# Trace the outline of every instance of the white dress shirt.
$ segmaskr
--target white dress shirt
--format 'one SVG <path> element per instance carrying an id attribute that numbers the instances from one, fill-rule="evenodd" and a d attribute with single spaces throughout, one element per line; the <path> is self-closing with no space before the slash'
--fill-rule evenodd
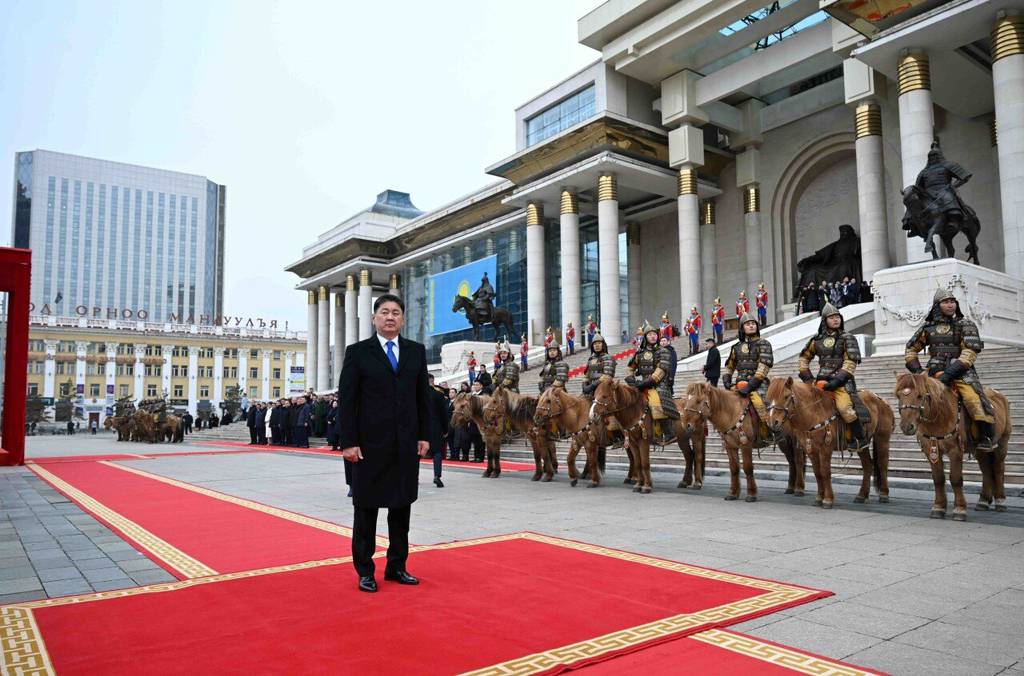
<path id="1" fill-rule="evenodd" d="M 399 340 L 397 335 L 395 338 L 390 341 L 393 343 L 392 350 L 397 362 L 399 358 Z M 381 346 L 387 356 L 388 349 L 386 344 L 389 340 L 379 334 L 376 334 Z"/>

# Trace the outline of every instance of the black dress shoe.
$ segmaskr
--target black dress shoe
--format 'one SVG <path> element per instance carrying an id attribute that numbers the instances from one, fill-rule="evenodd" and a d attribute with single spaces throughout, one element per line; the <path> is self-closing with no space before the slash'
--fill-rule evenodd
<path id="1" fill-rule="evenodd" d="M 403 571 L 385 571 L 384 579 L 390 581 L 396 581 L 401 584 L 406 585 L 418 585 L 420 580 L 410 575 L 407 571 L 401 570 Z"/>
<path id="2" fill-rule="evenodd" d="M 375 578 L 372 576 L 364 576 L 359 578 L 359 590 L 363 592 L 374 593 L 378 590 L 377 584 Z"/>
<path id="3" fill-rule="evenodd" d="M 440 477 L 435 477 L 434 482 L 435 486 L 439 488 L 443 488 L 445 486 L 444 485 Z"/>

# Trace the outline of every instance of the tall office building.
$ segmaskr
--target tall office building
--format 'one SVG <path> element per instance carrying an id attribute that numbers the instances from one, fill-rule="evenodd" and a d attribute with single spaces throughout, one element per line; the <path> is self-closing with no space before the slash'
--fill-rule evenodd
<path id="1" fill-rule="evenodd" d="M 226 187 L 200 176 L 41 150 L 15 153 L 14 183 L 15 195 L 11 239 L 14 246 L 33 249 L 31 300 L 36 314 L 181 323 L 211 323 L 222 313 Z"/>

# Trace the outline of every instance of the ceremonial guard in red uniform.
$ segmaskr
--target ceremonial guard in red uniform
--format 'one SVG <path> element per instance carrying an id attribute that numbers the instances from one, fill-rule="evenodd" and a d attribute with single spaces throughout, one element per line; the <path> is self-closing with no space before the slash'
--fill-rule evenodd
<path id="1" fill-rule="evenodd" d="M 736 315 L 737 321 L 741 323 L 742 318 L 744 314 L 748 314 L 750 310 L 750 303 L 746 296 L 745 291 L 741 290 L 738 294 L 738 298 L 736 304 Z"/>
<path id="2" fill-rule="evenodd" d="M 713 329 L 714 337 L 716 344 L 722 344 L 723 340 L 725 315 L 724 307 L 721 303 L 720 298 L 716 297 L 711 313 L 711 318 Z"/>
<path id="3" fill-rule="evenodd" d="M 595 335 L 598 331 L 598 327 L 592 315 L 588 315 L 588 319 L 586 327 L 587 337 L 587 344 L 588 346 L 592 344 L 594 340 Z"/>
<path id="4" fill-rule="evenodd" d="M 565 337 L 569 354 L 570 355 L 575 355 L 575 341 L 576 331 L 572 323 L 569 322 L 565 331 Z"/>
<path id="5" fill-rule="evenodd" d="M 529 347 L 528 342 L 525 338 L 521 345 L 520 352 L 520 356 L 522 372 L 528 370 L 528 355 Z"/>
<path id="6" fill-rule="evenodd" d="M 545 334 L 544 343 L 545 348 L 549 348 L 555 345 L 555 338 L 552 327 L 548 327 Z"/>
<path id="7" fill-rule="evenodd" d="M 768 292 L 766 291 L 764 283 L 760 283 L 755 294 L 755 300 L 759 322 L 762 328 L 767 325 L 767 316 Z"/>
<path id="8" fill-rule="evenodd" d="M 473 351 L 470 351 L 467 362 L 468 374 L 468 378 L 471 385 L 475 382 L 478 363 L 476 359 Z"/>
<path id="9" fill-rule="evenodd" d="M 689 354 L 692 355 L 699 353 L 699 338 L 702 327 L 702 319 L 696 306 L 691 306 L 691 314 L 687 322 L 686 331 L 688 335 L 690 344 L 690 350 Z"/>
<path id="10" fill-rule="evenodd" d="M 659 337 L 664 337 L 671 341 L 674 339 L 674 328 L 670 321 L 667 311 L 661 317 Z"/>

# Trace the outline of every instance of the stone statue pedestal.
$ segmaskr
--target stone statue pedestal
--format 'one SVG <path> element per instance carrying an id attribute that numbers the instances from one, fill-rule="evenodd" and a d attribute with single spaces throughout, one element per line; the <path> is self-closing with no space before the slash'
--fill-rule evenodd
<path id="1" fill-rule="evenodd" d="M 486 364 L 488 373 L 493 374 L 493 362 L 496 346 L 495 342 L 477 341 L 458 341 L 449 343 L 443 345 L 441 351 L 441 373 L 436 377 L 436 382 L 447 381 L 449 385 L 458 389 L 459 383 L 468 379 L 468 368 L 467 364 L 469 352 L 473 351 L 478 364 Z M 518 347 L 514 347 L 516 354 L 518 359 Z"/>
<path id="2" fill-rule="evenodd" d="M 953 290 L 965 316 L 976 322 L 986 347 L 1008 346 L 1024 348 L 1024 281 L 1003 273 L 956 259 L 947 258 L 881 270 L 875 273 L 873 280 L 875 338 L 874 343 L 875 355 L 903 355 L 906 343 L 923 321 L 930 308 L 935 290 L 940 287 Z"/>

